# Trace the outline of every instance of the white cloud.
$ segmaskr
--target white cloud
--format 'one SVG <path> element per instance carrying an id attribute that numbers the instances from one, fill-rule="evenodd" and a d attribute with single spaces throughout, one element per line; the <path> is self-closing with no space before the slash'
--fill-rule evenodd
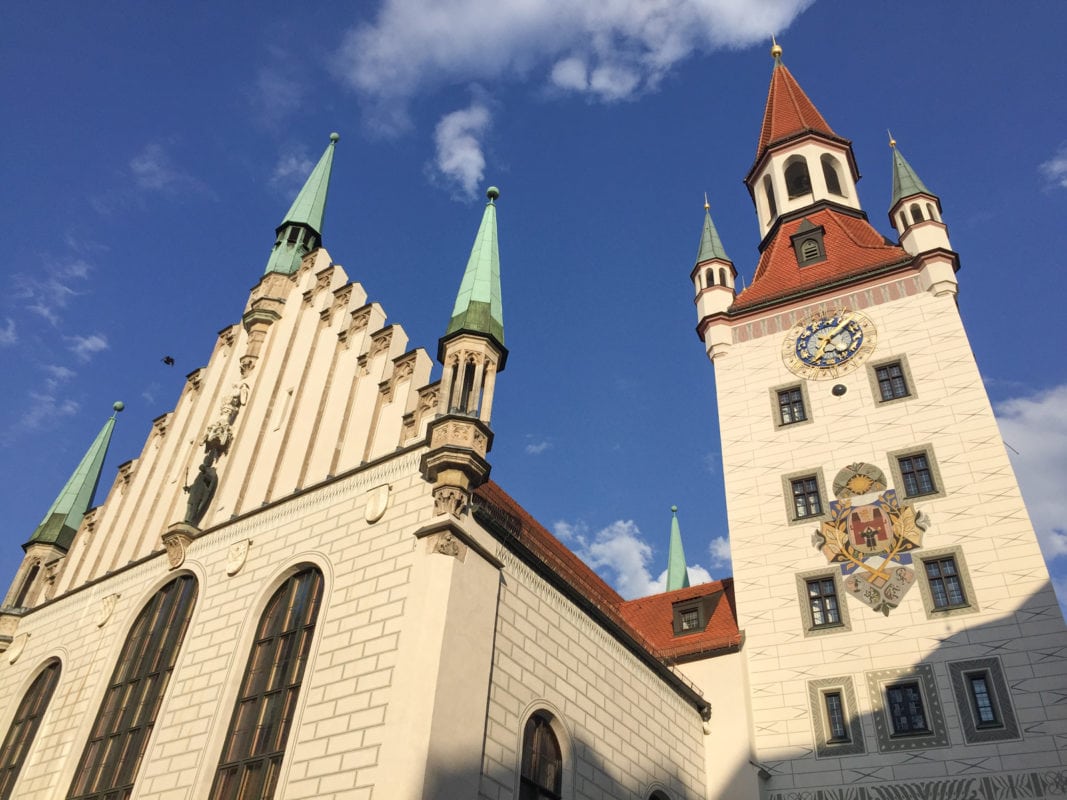
<path id="1" fill-rule="evenodd" d="M 727 570 L 731 568 L 732 563 L 730 545 L 729 541 L 727 537 L 717 537 L 711 540 L 709 551 L 712 566 Z"/>
<path id="2" fill-rule="evenodd" d="M 40 366 L 47 375 L 45 382 L 45 386 L 48 393 L 52 393 L 62 384 L 74 377 L 76 373 L 71 369 L 62 365 L 48 364 Z"/>
<path id="3" fill-rule="evenodd" d="M 55 395 L 30 392 L 30 407 L 20 419 L 21 426 L 25 429 L 38 429 L 46 424 L 51 424 L 61 417 L 71 416 L 77 413 L 80 405 L 74 400 L 57 398 Z"/>
<path id="4" fill-rule="evenodd" d="M 404 124 L 405 101 L 427 87 L 460 81 L 541 76 L 557 89 L 578 92 L 610 103 L 654 89 L 673 66 L 696 52 L 749 45 L 767 39 L 771 32 L 782 32 L 812 0 L 604 0 L 527 0 L 505 4 L 494 0 L 456 0 L 438 5 L 419 0 L 384 0 L 376 19 L 347 32 L 334 64 L 342 79 L 377 105 L 375 120 L 386 129 Z"/>
<path id="5" fill-rule="evenodd" d="M 1005 441 L 1044 554 L 1049 559 L 1067 555 L 1067 496 L 1062 487 L 1062 476 L 1067 473 L 1067 384 L 1031 395 L 1013 398 L 996 404 L 995 408 L 1002 435 Z"/>
<path id="6" fill-rule="evenodd" d="M 552 528 L 555 535 L 570 546 L 575 553 L 627 599 L 663 592 L 666 584 L 666 569 L 654 579 L 648 569 L 653 556 L 652 548 L 644 539 L 635 523 L 628 520 L 617 520 L 590 537 L 588 527 L 583 523 L 555 522 Z M 708 570 L 699 565 L 689 565 L 688 570 L 690 582 L 693 585 L 713 580 Z"/>
<path id="7" fill-rule="evenodd" d="M 314 162 L 303 152 L 290 152 L 281 154 L 272 173 L 270 181 L 273 186 L 288 196 L 294 195 L 302 186 L 310 174 L 314 166 Z"/>
<path id="8" fill-rule="evenodd" d="M 525 452 L 529 455 L 539 455 L 552 448 L 552 443 L 546 439 L 536 440 L 535 441 L 532 435 L 527 435 L 527 439 L 529 440 L 525 446 Z"/>
<path id="9" fill-rule="evenodd" d="M 491 121 L 489 109 L 478 101 L 473 101 L 469 107 L 445 115 L 437 124 L 434 135 L 436 148 L 435 167 L 445 178 L 459 185 L 468 197 L 476 196 L 485 171 L 485 159 L 482 147 L 482 141 L 489 128 Z"/>
<path id="10" fill-rule="evenodd" d="M 14 320 L 10 318 L 6 318 L 4 325 L 0 327 L 0 346 L 6 346 L 14 344 L 18 341 L 18 337 Z"/>
<path id="11" fill-rule="evenodd" d="M 1049 182 L 1062 188 L 1067 188 L 1067 142 L 1061 145 L 1056 152 L 1049 160 L 1042 163 L 1039 167 L 1039 169 L 1043 175 Z"/>
<path id="12" fill-rule="evenodd" d="M 97 353 L 108 349 L 109 345 L 106 336 L 98 333 L 87 336 L 82 336 L 78 335 L 70 337 L 66 337 L 69 343 L 68 347 L 77 357 L 83 361 L 88 361 Z"/>
<path id="13" fill-rule="evenodd" d="M 29 311 L 43 318 L 54 326 L 58 326 L 62 310 L 68 306 L 70 300 L 80 293 L 75 287 L 76 282 L 87 279 L 92 269 L 91 265 L 80 259 L 77 259 L 47 267 L 45 276 L 21 274 L 15 276 L 15 298 L 24 302 L 24 307 Z"/>
<path id="14" fill-rule="evenodd" d="M 142 189 L 170 194 L 186 191 L 209 195 L 213 194 L 206 184 L 176 166 L 163 144 L 156 142 L 148 144 L 129 161 L 129 168 L 136 184 Z"/>

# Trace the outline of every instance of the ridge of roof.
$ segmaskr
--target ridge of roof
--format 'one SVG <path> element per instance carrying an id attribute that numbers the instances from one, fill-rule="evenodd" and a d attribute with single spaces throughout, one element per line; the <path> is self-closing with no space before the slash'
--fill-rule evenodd
<path id="1" fill-rule="evenodd" d="M 842 139 L 832 129 L 780 58 L 776 56 L 769 88 L 756 156 L 757 163 L 769 147 L 782 140 L 806 132 L 822 134 L 838 140 Z"/>

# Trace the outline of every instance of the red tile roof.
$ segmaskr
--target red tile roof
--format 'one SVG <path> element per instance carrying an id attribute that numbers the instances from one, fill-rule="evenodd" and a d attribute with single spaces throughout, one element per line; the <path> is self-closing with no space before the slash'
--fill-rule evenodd
<path id="1" fill-rule="evenodd" d="M 839 212 L 831 208 L 822 208 L 802 217 L 781 224 L 773 239 L 763 251 L 751 285 L 739 295 L 731 307 L 733 313 L 767 301 L 784 298 L 802 291 L 828 285 L 845 278 L 862 275 L 877 267 L 909 261 L 910 257 L 901 247 L 889 243 L 864 219 Z M 825 261 L 799 267 L 791 239 L 805 219 L 824 228 L 824 245 L 826 256 Z"/>
<path id="2" fill-rule="evenodd" d="M 777 60 L 772 74 L 756 158 L 757 163 L 768 147 L 777 142 L 803 132 L 815 132 L 839 139 L 784 65 Z"/>
<path id="3" fill-rule="evenodd" d="M 496 516 L 502 527 L 516 537 L 516 541 L 601 611 L 636 643 L 661 661 L 668 661 L 681 655 L 736 647 L 740 642 L 734 607 L 732 578 L 627 602 L 576 555 L 539 523 L 495 482 L 489 480 L 475 491 L 476 497 L 490 506 L 489 513 Z M 673 602 L 705 596 L 718 591 L 724 592 L 705 631 L 675 638 L 673 634 Z"/>
<path id="4" fill-rule="evenodd" d="M 734 650 L 741 644 L 741 637 L 737 624 L 732 577 L 718 581 L 701 584 L 626 602 L 620 608 L 623 617 L 653 645 L 661 658 L 672 659 L 695 654 Z M 717 594 L 721 595 L 703 631 L 676 636 L 673 627 L 673 607 L 676 603 Z"/>

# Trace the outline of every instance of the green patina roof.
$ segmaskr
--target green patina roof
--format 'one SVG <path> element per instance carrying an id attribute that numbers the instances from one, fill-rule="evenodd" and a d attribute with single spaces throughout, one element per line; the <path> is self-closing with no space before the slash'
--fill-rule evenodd
<path id="1" fill-rule="evenodd" d="M 677 515 L 677 506 L 671 506 L 672 515 L 666 584 L 666 591 L 689 587 L 690 585 Z"/>
<path id="2" fill-rule="evenodd" d="M 338 133 L 331 133 L 328 146 L 276 231 L 277 238 L 264 274 L 274 272 L 290 275 L 299 268 L 302 258 L 316 246 L 321 238 L 335 146 L 340 137 Z M 287 232 L 291 225 L 305 226 L 314 232 L 316 241 L 309 241 L 308 234 L 302 233 L 299 243 L 290 241 Z"/>
<path id="3" fill-rule="evenodd" d="M 115 413 L 107 421 L 49 510 L 24 547 L 34 543 L 53 544 L 68 551 L 85 513 L 92 507 L 93 500 L 115 424 Z M 114 408 L 116 413 L 122 410 L 123 403 L 115 403 Z"/>
<path id="4" fill-rule="evenodd" d="M 903 198 L 919 194 L 934 196 L 917 175 L 913 169 L 903 156 L 898 148 L 892 145 L 893 155 L 893 190 L 891 207 Z"/>
<path id="5" fill-rule="evenodd" d="M 705 203 L 705 219 L 697 258 L 695 263 L 699 264 L 712 259 L 720 259 L 726 261 L 730 261 L 711 217 L 709 206 Z"/>
<path id="6" fill-rule="evenodd" d="M 504 345 L 504 337 L 500 280 L 500 267 L 497 232 L 495 199 L 499 196 L 499 190 L 491 186 L 487 191 L 488 200 L 461 284 L 445 336 L 461 331 L 469 331 L 488 334 L 497 340 L 500 345 Z"/>

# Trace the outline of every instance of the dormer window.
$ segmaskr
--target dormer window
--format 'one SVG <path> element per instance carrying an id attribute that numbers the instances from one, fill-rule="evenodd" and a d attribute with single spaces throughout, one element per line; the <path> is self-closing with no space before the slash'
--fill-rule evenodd
<path id="1" fill-rule="evenodd" d="M 793 156 L 786 162 L 785 173 L 785 180 L 789 199 L 812 193 L 811 181 L 807 163 L 803 156 Z"/>
<path id="2" fill-rule="evenodd" d="M 711 594 L 677 602 L 673 604 L 673 631 L 675 636 L 682 636 L 704 631 L 722 595 L 722 591 L 716 591 Z"/>
<path id="3" fill-rule="evenodd" d="M 826 260 L 823 236 L 825 230 L 820 226 L 814 226 L 806 217 L 802 222 L 797 231 L 791 238 L 798 264 L 803 267 Z"/>

